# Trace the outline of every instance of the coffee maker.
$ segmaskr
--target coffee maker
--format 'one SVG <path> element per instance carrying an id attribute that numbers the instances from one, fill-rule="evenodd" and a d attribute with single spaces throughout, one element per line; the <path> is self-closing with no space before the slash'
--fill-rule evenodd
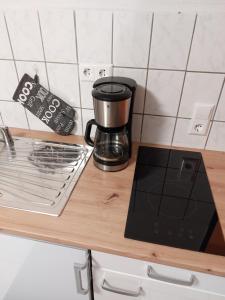
<path id="1" fill-rule="evenodd" d="M 95 166 L 104 171 L 119 171 L 127 166 L 131 155 L 132 114 L 136 87 L 136 82 L 132 79 L 124 77 L 105 77 L 100 79 L 99 79 L 94 83 L 92 92 L 95 118 L 87 122 L 85 134 L 85 140 L 87 144 L 94 147 L 93 156 Z M 94 142 L 90 137 L 92 125 L 96 125 L 97 127 Z"/>

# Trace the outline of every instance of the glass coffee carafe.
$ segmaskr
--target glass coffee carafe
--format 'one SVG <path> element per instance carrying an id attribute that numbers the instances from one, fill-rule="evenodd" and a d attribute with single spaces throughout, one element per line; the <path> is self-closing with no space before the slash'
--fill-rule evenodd
<path id="1" fill-rule="evenodd" d="M 124 129 L 118 132 L 106 132 L 102 131 L 97 127 L 94 144 L 94 155 L 96 163 L 100 162 L 100 163 L 104 162 L 110 164 L 110 167 L 113 167 L 113 165 L 118 165 L 125 164 L 124 167 L 127 165 L 129 157 L 129 152 L 128 139 L 125 128 Z"/>
<path id="2" fill-rule="evenodd" d="M 99 168 L 106 171 L 110 168 L 110 171 L 116 171 L 118 168 L 121 169 L 123 164 L 124 168 L 127 166 L 129 158 L 129 145 L 127 132 L 126 127 L 124 127 L 118 131 L 118 130 L 107 129 L 97 126 L 94 141 L 90 138 L 90 134 L 86 133 L 86 137 L 89 136 L 86 140 L 90 146 L 94 146 L 93 156 L 94 158 L 94 164 Z M 88 122 L 87 129 L 93 125 L 97 125 L 94 119 Z"/>

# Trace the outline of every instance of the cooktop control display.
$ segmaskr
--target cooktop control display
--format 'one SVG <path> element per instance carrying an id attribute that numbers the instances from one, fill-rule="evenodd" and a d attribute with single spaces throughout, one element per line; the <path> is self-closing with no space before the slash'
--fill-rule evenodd
<path id="1" fill-rule="evenodd" d="M 206 251 L 214 247 L 209 247 L 210 240 L 213 240 L 213 233 L 219 238 L 221 247 L 224 245 L 224 240 L 219 227 L 217 214 L 213 198 L 201 153 L 149 147 L 139 147 L 138 155 L 134 178 L 130 203 L 125 233 L 124 237 L 163 245 L 198 251 Z"/>

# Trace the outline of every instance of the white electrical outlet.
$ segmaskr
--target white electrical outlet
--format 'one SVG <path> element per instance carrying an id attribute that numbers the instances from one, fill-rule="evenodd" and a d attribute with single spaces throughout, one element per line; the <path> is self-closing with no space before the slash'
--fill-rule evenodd
<path id="1" fill-rule="evenodd" d="M 196 135 L 206 135 L 208 131 L 209 125 L 210 124 L 208 120 L 203 120 L 195 119 L 190 120 L 192 121 L 189 132 L 189 134 Z"/>
<path id="2" fill-rule="evenodd" d="M 100 78 L 111 76 L 112 76 L 112 65 L 96 65 L 94 66 L 95 74 L 95 80 L 99 79 Z"/>
<path id="3" fill-rule="evenodd" d="M 82 65 L 79 65 L 79 76 L 81 81 L 93 81 L 95 80 L 94 77 L 95 72 L 94 71 L 93 65 L 84 64 L 80 64 Z"/>
<path id="4" fill-rule="evenodd" d="M 193 117 L 192 117 L 190 126 L 189 130 L 189 134 L 196 135 L 207 135 L 209 127 L 213 112 L 214 108 L 214 105 L 200 103 L 196 103 L 194 108 Z"/>
<path id="5" fill-rule="evenodd" d="M 100 78 L 111 76 L 112 76 L 112 66 L 111 64 L 107 65 L 102 64 L 96 65 L 83 64 L 79 65 L 79 72 L 80 80 L 83 81 L 94 81 Z"/>

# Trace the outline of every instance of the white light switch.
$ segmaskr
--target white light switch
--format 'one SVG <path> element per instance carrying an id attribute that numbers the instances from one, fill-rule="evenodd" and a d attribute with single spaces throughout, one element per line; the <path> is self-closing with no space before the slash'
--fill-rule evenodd
<path id="1" fill-rule="evenodd" d="M 198 135 L 207 135 L 207 134 L 214 109 L 215 106 L 210 104 L 198 103 L 196 103 L 194 107 L 193 115 L 191 121 L 190 127 L 189 130 L 189 134 Z"/>

